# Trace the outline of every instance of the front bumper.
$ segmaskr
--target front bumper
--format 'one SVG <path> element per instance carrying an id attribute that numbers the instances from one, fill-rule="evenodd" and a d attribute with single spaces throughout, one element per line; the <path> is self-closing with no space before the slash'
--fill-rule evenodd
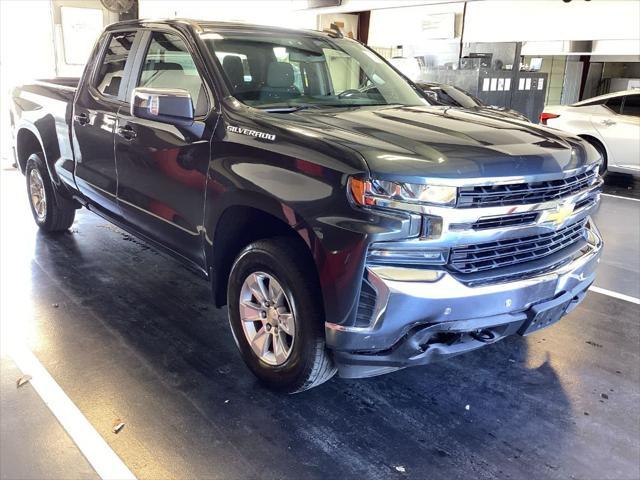
<path id="1" fill-rule="evenodd" d="M 376 265 L 367 265 L 366 278 L 377 292 L 373 323 L 367 327 L 347 327 L 330 323 L 325 323 L 326 337 L 341 376 L 351 378 L 377 375 L 409 366 L 425 364 L 439 358 L 444 358 L 473 350 L 516 333 L 523 333 L 523 326 L 530 320 L 536 305 L 558 299 L 570 303 L 567 312 L 574 308 L 584 297 L 589 286 L 593 283 L 603 244 L 602 239 L 593 222 L 589 221 L 587 239 L 585 243 L 547 258 L 544 264 L 535 265 L 535 273 L 510 281 L 488 284 L 469 283 L 462 277 L 446 271 L 391 267 Z"/>

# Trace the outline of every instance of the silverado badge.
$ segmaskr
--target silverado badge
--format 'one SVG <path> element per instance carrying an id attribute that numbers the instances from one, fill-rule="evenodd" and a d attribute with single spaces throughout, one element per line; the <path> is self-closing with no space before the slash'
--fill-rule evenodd
<path id="1" fill-rule="evenodd" d="M 227 131 L 240 134 L 257 138 L 271 141 L 275 141 L 276 137 L 275 135 L 255 130 L 248 128 L 237 126 L 229 125 L 226 127 Z"/>

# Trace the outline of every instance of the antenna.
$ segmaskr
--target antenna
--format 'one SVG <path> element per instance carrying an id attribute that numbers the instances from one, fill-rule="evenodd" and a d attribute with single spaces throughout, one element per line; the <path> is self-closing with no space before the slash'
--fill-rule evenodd
<path id="1" fill-rule="evenodd" d="M 325 30 L 325 33 L 327 33 L 332 36 L 338 38 L 343 38 L 344 36 L 342 31 L 338 25 L 338 24 L 334 22 L 335 23 L 331 23 L 329 30 Z"/>

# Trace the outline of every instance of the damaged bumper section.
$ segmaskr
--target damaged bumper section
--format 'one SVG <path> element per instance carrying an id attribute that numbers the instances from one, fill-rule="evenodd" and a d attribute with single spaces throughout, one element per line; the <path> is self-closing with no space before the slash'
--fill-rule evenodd
<path id="1" fill-rule="evenodd" d="M 332 351 L 341 377 L 352 378 L 373 376 L 415 365 L 421 365 L 477 349 L 514 334 L 527 335 L 554 323 L 578 305 L 593 282 L 602 247 L 602 239 L 595 225 L 589 220 L 584 241 L 549 256 L 542 261 L 523 264 L 517 269 L 493 270 L 489 281 L 485 283 L 479 275 L 467 275 L 442 269 L 405 268 L 382 265 L 367 265 L 364 281 L 369 287 L 371 322 L 368 326 L 347 327 L 330 323 L 325 324 L 327 342 Z"/>

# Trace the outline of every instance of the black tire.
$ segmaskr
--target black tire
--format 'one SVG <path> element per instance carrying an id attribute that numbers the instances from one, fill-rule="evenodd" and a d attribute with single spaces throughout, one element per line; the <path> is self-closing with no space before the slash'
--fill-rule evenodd
<path id="1" fill-rule="evenodd" d="M 45 232 L 61 232 L 69 229 L 75 218 L 75 207 L 71 205 L 59 205 L 53 191 L 53 187 L 46 167 L 42 158 L 42 153 L 33 153 L 27 160 L 25 173 L 27 190 L 29 202 L 34 219 L 39 228 Z M 36 209 L 34 197 L 31 184 L 32 170 L 36 171 L 42 183 L 45 201 L 44 215 L 39 215 Z"/>
<path id="2" fill-rule="evenodd" d="M 608 161 L 606 149 L 602 143 L 598 140 L 592 137 L 581 137 L 589 143 L 596 149 L 603 159 L 603 161 L 599 169 L 599 174 L 604 177 L 605 175 L 606 177 Z"/>
<path id="3" fill-rule="evenodd" d="M 319 385 L 330 379 L 337 371 L 325 347 L 324 328 L 324 316 L 320 288 L 313 270 L 313 265 L 300 242 L 290 238 L 279 237 L 254 242 L 246 247 L 238 256 L 232 267 L 228 284 L 228 301 L 229 321 L 234 337 L 244 361 L 259 380 L 271 389 L 288 393 L 297 393 Z M 294 315 L 295 333 L 290 354 L 286 361 L 280 365 L 268 365 L 253 351 L 243 330 L 240 315 L 240 297 L 243 283 L 251 273 L 263 272 L 276 278 L 291 303 L 291 309 Z"/>

